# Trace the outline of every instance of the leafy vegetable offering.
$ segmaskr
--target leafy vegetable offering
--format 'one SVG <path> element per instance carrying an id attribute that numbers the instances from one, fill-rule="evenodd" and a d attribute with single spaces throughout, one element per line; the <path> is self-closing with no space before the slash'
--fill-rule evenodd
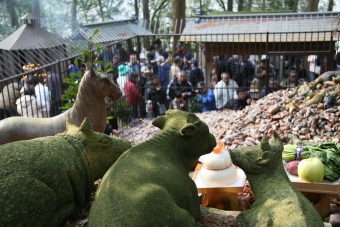
<path id="1" fill-rule="evenodd" d="M 300 159 L 305 159 L 315 157 L 319 158 L 325 166 L 325 177 L 327 180 L 334 181 L 339 178 L 340 174 L 340 144 L 337 142 L 329 141 L 331 142 L 312 143 L 305 141 L 299 139 L 294 135 L 293 139 L 294 145 L 285 145 L 283 152 L 283 157 L 282 155 L 283 160 L 288 162 L 293 160 Z M 299 150 L 299 146 L 301 146 L 301 153 L 296 151 Z"/>

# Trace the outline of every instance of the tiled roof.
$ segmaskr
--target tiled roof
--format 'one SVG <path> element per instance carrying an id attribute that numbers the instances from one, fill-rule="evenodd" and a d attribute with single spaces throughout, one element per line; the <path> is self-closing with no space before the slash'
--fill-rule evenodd
<path id="1" fill-rule="evenodd" d="M 94 36 L 93 42 L 96 43 L 96 42 L 103 43 L 124 40 L 140 35 L 152 35 L 152 33 L 145 29 L 141 26 L 137 24 L 134 20 L 123 20 L 125 21 L 120 21 L 106 22 L 89 24 L 83 25 L 79 28 L 78 32 L 87 40 L 93 33 L 95 29 L 99 30 L 98 34 Z"/>
<path id="2" fill-rule="evenodd" d="M 256 14 L 242 14 L 218 15 L 200 16 L 196 18 L 191 18 L 186 21 L 186 25 L 181 36 L 181 41 L 189 41 L 194 40 L 204 42 L 236 42 L 235 39 L 237 36 L 237 42 L 260 42 L 266 40 L 266 33 L 272 34 L 268 39 L 277 40 L 279 36 L 282 41 L 292 41 L 290 42 L 298 41 L 301 37 L 301 33 L 305 36 L 303 40 L 309 40 L 313 41 L 322 40 L 331 40 L 331 31 L 339 27 L 340 12 L 325 12 L 323 13 L 278 13 Z M 288 34 L 287 36 L 279 35 L 281 34 Z"/>

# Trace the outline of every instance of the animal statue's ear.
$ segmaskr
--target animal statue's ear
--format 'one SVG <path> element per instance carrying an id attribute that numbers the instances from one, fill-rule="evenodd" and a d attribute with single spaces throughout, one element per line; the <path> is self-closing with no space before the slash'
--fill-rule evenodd
<path id="1" fill-rule="evenodd" d="M 90 72 L 90 76 L 93 77 L 97 77 L 97 75 L 95 71 L 94 71 L 92 67 L 91 66 Z"/>
<path id="2" fill-rule="evenodd" d="M 260 144 L 262 152 L 261 158 L 260 156 L 257 160 L 257 164 L 267 164 L 269 162 L 270 158 L 271 147 L 269 143 L 268 137 L 265 135 L 264 135 L 261 141 L 261 146 Z"/>
<path id="3" fill-rule="evenodd" d="M 271 151 L 271 147 L 269 143 L 268 137 L 265 135 L 264 135 L 261 141 L 261 149 L 263 152 L 270 151 Z"/>
<path id="4" fill-rule="evenodd" d="M 164 128 L 166 121 L 166 117 L 163 115 L 158 117 L 154 120 L 153 119 L 152 125 L 154 125 L 154 126 L 159 128 L 162 129 Z"/>
<path id="5" fill-rule="evenodd" d="M 279 145 L 279 149 L 282 153 L 283 149 L 283 146 L 282 141 L 279 135 L 276 131 L 273 131 L 274 138 L 274 142 L 278 147 Z"/>
<path id="6" fill-rule="evenodd" d="M 90 122 L 86 117 L 79 128 L 79 131 L 81 131 L 85 134 L 90 134 L 92 131 L 91 124 L 90 126 Z"/>
<path id="7" fill-rule="evenodd" d="M 189 123 L 187 125 L 183 126 L 180 130 L 180 135 L 183 136 L 192 136 L 196 134 L 197 127 L 193 124 Z"/>
<path id="8" fill-rule="evenodd" d="M 67 117 L 66 120 L 66 131 L 70 133 L 70 132 L 74 131 L 72 132 L 76 132 L 78 129 L 78 128 L 71 119 L 72 118 Z"/>

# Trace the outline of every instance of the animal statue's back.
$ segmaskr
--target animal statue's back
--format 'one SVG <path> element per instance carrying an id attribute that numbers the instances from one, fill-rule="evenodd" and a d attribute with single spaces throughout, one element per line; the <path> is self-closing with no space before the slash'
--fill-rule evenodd
<path id="1" fill-rule="evenodd" d="M 98 72 L 94 72 L 92 69 L 85 73 L 80 83 L 77 98 L 72 108 L 61 114 L 51 118 L 38 118 L 16 117 L 11 117 L 0 121 L 0 145 L 11 142 L 36 138 L 46 136 L 52 136 L 62 132 L 66 129 L 65 124 L 66 118 L 69 117 L 78 127 L 82 123 L 85 117 L 89 119 L 92 129 L 97 132 L 104 132 L 106 124 L 106 112 L 105 97 L 109 97 L 114 101 L 119 99 L 122 94 L 120 88 L 115 84 L 110 81 L 108 77 Z"/>
<path id="2" fill-rule="evenodd" d="M 162 129 L 160 133 L 151 139 L 133 147 L 120 157 L 116 163 L 107 171 L 96 193 L 95 200 L 90 210 L 88 227 L 100 227 L 111 226 L 122 227 L 129 226 L 146 226 L 150 227 L 169 226 L 179 227 L 194 226 L 199 226 L 200 220 L 200 206 L 196 185 L 189 176 L 190 167 L 199 156 L 210 152 L 216 144 L 216 140 L 209 132 L 207 125 L 201 121 L 193 114 L 178 110 L 168 110 L 165 116 L 161 116 L 153 121 L 153 125 Z"/>
<path id="3" fill-rule="evenodd" d="M 80 128 L 76 127 L 73 123 L 68 122 L 67 132 L 51 136 L 0 145 L 0 226 L 7 227 L 19 226 L 30 227 L 43 227 L 47 226 L 58 227 L 69 218 L 79 214 L 90 194 L 94 180 L 101 178 L 114 162 L 118 159 L 120 155 L 131 147 L 131 143 L 129 141 L 115 137 L 110 137 L 102 133 L 97 133 L 92 131 L 88 120 L 85 119 Z"/>
<path id="4" fill-rule="evenodd" d="M 269 144 L 268 137 L 264 135 L 261 142 L 261 145 L 238 148 L 231 150 L 231 156 L 233 163 L 245 171 L 249 182 L 256 198 L 256 200 L 253 204 L 251 209 L 242 212 L 237 218 L 237 226 L 240 227 L 270 226 L 281 227 L 293 226 L 306 227 L 318 227 L 324 226 L 323 222 L 319 214 L 311 204 L 295 187 L 289 179 L 284 169 L 282 161 L 282 156 L 283 146 L 280 138 L 278 134 L 274 131 L 275 144 Z"/>

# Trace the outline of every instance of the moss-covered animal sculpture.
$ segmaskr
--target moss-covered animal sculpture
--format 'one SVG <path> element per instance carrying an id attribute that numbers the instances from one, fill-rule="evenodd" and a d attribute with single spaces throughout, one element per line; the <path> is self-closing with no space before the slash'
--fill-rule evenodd
<path id="1" fill-rule="evenodd" d="M 0 144 L 3 144 L 11 142 L 36 138 L 46 136 L 52 136 L 62 132 L 66 129 L 65 122 L 67 117 L 71 118 L 75 125 L 80 126 L 85 117 L 89 119 L 92 129 L 97 132 L 103 133 L 106 126 L 106 110 L 105 97 L 109 97 L 114 101 L 119 99 L 122 95 L 120 88 L 115 84 L 109 80 L 107 76 L 95 71 L 91 70 L 85 73 L 79 85 L 79 89 L 76 100 L 72 108 L 61 114 L 51 118 L 35 118 L 11 117 L 0 121 Z"/>
<path id="2" fill-rule="evenodd" d="M 200 216 L 200 204 L 195 184 L 188 175 L 191 165 L 199 156 L 211 152 L 216 144 L 214 136 L 209 133 L 208 126 L 193 114 L 178 110 L 168 110 L 165 116 L 161 116 L 153 121 L 153 125 L 162 129 L 156 136 L 140 144 L 133 147 L 123 154 L 104 176 L 96 193 L 95 199 L 90 211 L 88 227 L 97 227 L 116 226 L 114 227 L 139 226 L 155 227 L 164 226 L 184 227 L 189 226 L 199 226 Z"/>
<path id="3" fill-rule="evenodd" d="M 86 118 L 80 128 L 68 122 L 67 127 L 67 132 L 52 136 L 10 143 L 0 146 L 0 225 L 4 227 L 11 227 L 15 226 L 30 227 L 60 226 L 66 219 L 74 215 L 79 214 L 86 201 L 89 197 L 93 184 L 96 179 L 101 178 L 120 155 L 131 147 L 131 143 L 129 141 L 115 137 L 110 137 L 102 133 L 97 133 L 92 131 L 88 120 Z"/>
<path id="4" fill-rule="evenodd" d="M 256 198 L 256 200 L 253 204 L 251 209 L 241 212 L 237 218 L 237 227 L 270 226 L 280 227 L 295 226 L 304 227 L 308 226 L 313 227 L 324 226 L 323 222 L 319 214 L 311 204 L 293 185 L 289 179 L 284 169 L 282 161 L 282 156 L 283 146 L 280 138 L 278 134 L 274 131 L 274 144 L 269 144 L 268 137 L 264 135 L 260 145 L 239 148 L 231 150 L 231 158 L 233 163 L 245 171 L 249 182 Z"/>

